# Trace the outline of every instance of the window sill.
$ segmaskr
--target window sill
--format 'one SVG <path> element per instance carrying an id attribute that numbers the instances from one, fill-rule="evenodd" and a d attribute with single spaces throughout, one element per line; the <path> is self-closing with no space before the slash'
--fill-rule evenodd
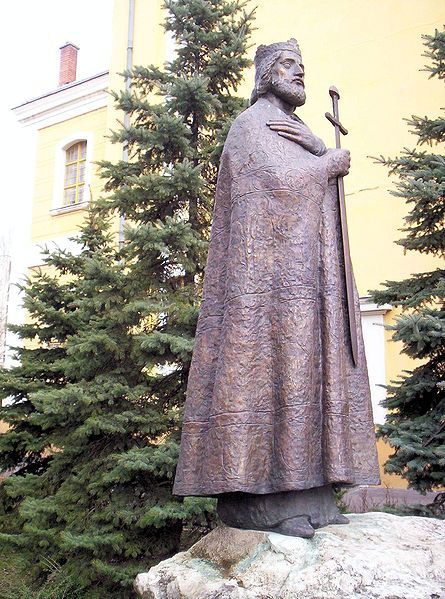
<path id="1" fill-rule="evenodd" d="M 74 212 L 81 210 L 88 209 L 89 205 L 89 202 L 85 201 L 80 203 L 62 207 L 56 208 L 50 210 L 50 215 L 53 216 Z"/>

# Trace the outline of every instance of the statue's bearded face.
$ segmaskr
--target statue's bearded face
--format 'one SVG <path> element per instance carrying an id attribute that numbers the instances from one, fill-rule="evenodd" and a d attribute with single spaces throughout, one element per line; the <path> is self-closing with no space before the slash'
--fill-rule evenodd
<path id="1" fill-rule="evenodd" d="M 304 86 L 304 67 L 302 63 L 301 58 L 296 52 L 285 50 L 277 60 L 272 68 L 270 90 L 277 96 L 292 106 L 300 106 L 305 103 L 306 97 Z"/>

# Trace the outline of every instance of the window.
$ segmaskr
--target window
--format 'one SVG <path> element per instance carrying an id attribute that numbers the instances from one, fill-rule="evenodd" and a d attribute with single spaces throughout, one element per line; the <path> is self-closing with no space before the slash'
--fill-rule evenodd
<path id="1" fill-rule="evenodd" d="M 90 131 L 74 131 L 69 135 L 60 140 L 55 147 L 54 164 L 53 195 L 50 213 L 53 217 L 75 211 L 87 209 L 90 199 L 90 190 L 92 170 L 92 164 L 94 145 L 94 137 Z"/>
<path id="2" fill-rule="evenodd" d="M 63 194 L 63 206 L 72 206 L 81 203 L 87 199 L 85 190 L 86 184 L 86 165 L 87 141 L 79 141 L 66 148 L 65 153 L 64 183 Z"/>

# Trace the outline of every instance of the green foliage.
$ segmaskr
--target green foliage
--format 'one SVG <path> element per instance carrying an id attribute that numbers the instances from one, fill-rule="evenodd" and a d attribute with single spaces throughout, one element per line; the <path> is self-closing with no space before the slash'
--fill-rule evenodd
<path id="1" fill-rule="evenodd" d="M 347 489 L 343 487 L 336 486 L 335 485 L 333 489 L 334 499 L 338 508 L 341 513 L 347 513 L 348 511 L 348 507 L 344 500 L 344 496 L 346 495 L 347 491 Z"/>
<path id="2" fill-rule="evenodd" d="M 229 124 L 246 103 L 234 95 L 242 77 L 252 17 L 242 0 L 168 0 L 166 28 L 176 41 L 176 58 L 164 68 L 137 67 L 131 71 L 132 90 L 114 94 L 118 107 L 131 115 L 131 125 L 112 134 L 113 142 L 127 145 L 131 161 L 101 164 L 107 197 L 93 206 L 77 240 L 79 252 L 48 252 L 44 267 L 24 285 L 25 303 L 30 315 L 29 323 L 15 328 L 20 338 L 33 344 L 16 350 L 21 365 L 0 374 L 0 391 L 10 403 L 1 409 L 0 418 L 11 426 L 0 439 L 0 467 L 14 471 L 1 486 L 0 542 L 16 547 L 26 558 L 30 574 L 41 579 L 48 578 L 48 562 L 60 564 L 64 577 L 76 579 L 77 589 L 89 597 L 130 596 L 134 575 L 179 549 L 183 528 L 189 538 L 212 523 L 213 499 L 173 497 L 171 493 L 179 446 L 181 417 L 198 313 L 219 156 Z M 118 214 L 127 220 L 125 243 L 118 248 L 108 226 Z"/>
<path id="3" fill-rule="evenodd" d="M 383 405 L 389 410 L 385 424 L 380 427 L 379 434 L 392 445 L 394 451 L 385 466 L 386 472 L 398 474 L 406 478 L 410 486 L 423 492 L 443 487 L 445 481 L 445 269 L 437 268 L 429 272 L 418 273 L 403 281 L 387 281 L 382 290 L 372 292 L 375 302 L 382 304 L 387 302 L 402 308 L 402 313 L 389 328 L 394 331 L 393 339 L 403 343 L 403 352 L 411 357 L 423 361 L 411 372 L 406 372 L 388 388 L 388 396 Z M 381 157 L 380 162 L 389 168 L 390 173 L 399 177 L 394 195 L 405 198 L 410 210 L 405 219 L 404 238 L 397 242 L 407 250 L 413 250 L 443 258 L 445 249 L 445 157 L 437 153 L 405 149 L 399 157 L 389 159 Z M 445 140 L 445 120 L 443 116 L 432 120 L 413 116 L 408 122 L 418 139 L 418 144 L 434 145 Z M 445 79 L 445 32 L 437 32 L 432 36 L 423 36 L 427 49 L 426 56 L 432 61 L 426 69 L 433 78 Z"/>
<path id="4" fill-rule="evenodd" d="M 1 574 L 0 589 L 0 597 L 3 599 L 87 599 L 84 593 L 79 590 L 76 577 L 66 575 L 60 565 L 47 559 L 47 564 L 48 578 L 44 583 L 36 585 L 27 571 L 27 564 L 25 560 L 14 552 L 3 547 L 0 551 L 0 570 Z M 94 599 L 90 594 L 89 599 Z"/>

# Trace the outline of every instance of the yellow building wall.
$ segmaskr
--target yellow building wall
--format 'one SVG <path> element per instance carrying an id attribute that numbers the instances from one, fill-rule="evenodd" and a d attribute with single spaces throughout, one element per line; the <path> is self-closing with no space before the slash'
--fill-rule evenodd
<path id="1" fill-rule="evenodd" d="M 318 0 L 257 0 L 249 5 L 256 8 L 255 31 L 252 38 L 251 59 L 257 45 L 294 38 L 299 42 L 306 70 L 307 104 L 297 111 L 315 133 L 321 136 L 329 147 L 334 145 L 334 131 L 323 114 L 331 109 L 331 101 L 328 91 L 330 85 L 336 85 L 340 92 L 340 118 L 350 134 L 342 140 L 342 145 L 351 151 L 352 163 L 350 175 L 345 180 L 348 221 L 352 257 L 359 293 L 362 297 L 388 279 L 400 279 L 435 267 L 439 260 L 413 252 L 405 255 L 402 248 L 393 242 L 403 236 L 400 231 L 407 208 L 403 199 L 393 197 L 388 191 L 395 188 L 386 168 L 374 162 L 369 156 L 395 156 L 405 147 L 414 147 L 416 139 L 409 132 L 404 119 L 413 115 L 437 115 L 443 103 L 443 82 L 428 79 L 427 73 L 421 71 L 426 61 L 421 36 L 442 28 L 445 21 L 445 4 L 434 0 Z M 162 0 L 135 0 L 134 65 L 162 64 L 167 57 L 169 41 L 160 24 L 163 19 Z M 110 73 L 110 87 L 117 90 L 124 82 L 115 74 L 124 70 L 128 27 L 128 1 L 116 0 L 113 31 L 113 51 Z M 412 368 L 414 363 L 401 353 L 401 344 L 392 342 L 390 332 L 385 331 L 386 384 L 397 378 L 404 369 Z M 382 440 L 377 443 L 383 486 L 406 487 L 406 482 L 398 476 L 385 474 L 382 466 L 392 451 Z M 246 75 L 238 94 L 248 98 L 253 86 L 253 68 Z M 110 101 L 108 123 L 112 129 L 116 122 L 116 113 Z M 120 159 L 119 148 L 107 147 L 108 156 Z M 385 324 L 391 324 L 395 311 L 385 314 Z"/>
<path id="2" fill-rule="evenodd" d="M 310 3 L 305 0 L 276 0 L 272 3 L 259 0 L 258 4 L 254 45 L 295 37 L 299 42 L 306 70 L 307 104 L 298 111 L 306 123 L 332 147 L 334 143 L 332 126 L 323 115 L 332 108 L 328 90 L 330 85 L 336 85 L 340 92 L 340 118 L 350 134 L 342 139 L 342 145 L 351 151 L 352 161 L 350 174 L 345 180 L 348 223 L 352 258 L 359 294 L 363 296 L 386 280 L 404 278 L 415 272 L 422 272 L 438 266 L 440 260 L 414 252 L 405 253 L 394 241 L 402 237 L 403 216 L 408 212 L 404 200 L 390 195 L 389 190 L 395 188 L 386 168 L 374 163 L 370 156 L 395 156 L 405 147 L 413 147 L 416 141 L 403 119 L 412 115 L 437 115 L 443 105 L 443 82 L 428 79 L 428 74 L 421 71 L 426 61 L 421 35 L 434 33 L 435 28 L 442 29 L 445 21 L 445 4 L 434 0 L 318 0 Z M 385 331 L 386 384 L 396 379 L 403 370 L 413 368 L 415 363 L 401 352 L 402 344 L 391 341 L 391 331 Z M 383 465 L 394 450 L 380 439 L 377 444 L 382 486 L 403 488 L 408 485 L 402 477 L 384 473 Z M 244 96 L 251 92 L 253 77 L 250 73 L 243 88 Z M 395 311 L 385 314 L 385 324 L 392 323 Z"/>
<path id="3" fill-rule="evenodd" d="M 416 140 L 408 131 L 404 118 L 412 114 L 435 115 L 443 104 L 443 83 L 428 79 L 426 73 L 420 71 L 425 63 L 421 35 L 441 28 L 445 19 L 445 4 L 434 0 L 318 0 L 310 2 L 306 0 L 258 0 L 250 5 L 257 6 L 254 32 L 250 54 L 252 59 L 256 45 L 296 37 L 300 45 L 306 69 L 307 104 L 298 111 L 307 124 L 332 147 L 334 138 L 332 128 L 323 115 L 331 108 L 328 87 L 334 83 L 340 90 L 340 117 L 350 134 L 341 141 L 352 153 L 352 170 L 345 182 L 352 259 L 360 295 L 365 295 L 384 280 L 404 278 L 413 272 L 431 269 L 438 261 L 415 253 L 403 254 L 403 249 L 393 243 L 399 238 L 406 207 L 404 201 L 391 196 L 388 190 L 394 188 L 385 168 L 374 163 L 368 156 L 395 156 L 405 146 L 413 146 Z M 40 130 L 37 135 L 36 179 L 32 223 L 32 243 L 71 235 L 77 230 L 85 214 L 84 210 L 52 216 L 55 160 L 55 146 L 63 139 L 79 131 L 91 132 L 94 143 L 92 160 L 120 160 L 123 148 L 104 139 L 109 131 L 118 129 L 122 114 L 117 113 L 111 95 L 107 107 Z M 135 0 L 133 65 L 164 64 L 172 45 L 161 26 L 164 17 L 161 0 Z M 119 74 L 125 69 L 128 31 L 128 0 L 115 0 L 114 7 L 109 89 L 120 90 L 125 83 Z M 396 378 L 403 369 L 412 367 L 412 362 L 400 352 L 400 344 L 389 341 L 390 333 L 386 331 L 386 365 L 387 383 Z M 97 167 L 92 164 L 91 186 L 92 198 L 101 195 L 101 182 L 97 175 Z M 382 472 L 382 485 L 394 487 L 407 486 L 403 479 Z M 247 73 L 239 94 L 249 98 L 253 83 L 253 68 Z M 383 442 L 378 441 L 379 460 L 382 465 L 391 450 Z M 392 311 L 385 316 L 385 324 L 390 323 L 393 316 Z"/>
<path id="4" fill-rule="evenodd" d="M 85 210 L 78 210 L 57 214 L 52 213 L 54 197 L 54 183 L 57 178 L 56 168 L 63 168 L 63 164 L 57 164 L 57 149 L 62 140 L 80 133 L 88 133 L 91 137 L 92 146 L 91 163 L 90 197 L 97 200 L 101 195 L 102 182 L 97 175 L 98 167 L 94 162 L 105 159 L 105 148 L 110 143 L 106 140 L 107 130 L 107 111 L 105 107 L 41 129 L 37 133 L 36 169 L 34 193 L 32 208 L 31 238 L 33 244 L 43 242 L 49 239 L 71 236 L 79 227 L 85 215 Z M 63 191 L 63 174 L 62 176 L 60 198 Z M 90 192 L 86 191 L 88 197 Z"/>
<path id="5" fill-rule="evenodd" d="M 351 172 L 345 181 L 351 252 L 359 293 L 363 296 L 387 279 L 407 277 L 413 272 L 429 269 L 436 261 L 412 251 L 405 256 L 401 247 L 393 243 L 402 236 L 399 231 L 406 208 L 404 201 L 390 196 L 388 189 L 395 189 L 386 168 L 374 163 L 369 156 L 396 156 L 404 146 L 413 146 L 416 140 L 409 132 L 404 118 L 413 115 L 438 114 L 443 102 L 443 82 L 428 79 L 428 75 L 421 71 L 426 60 L 421 35 L 433 33 L 435 28 L 442 29 L 445 18 L 445 4 L 436 0 L 318 0 L 277 0 L 273 3 L 259 0 L 258 4 L 254 45 L 296 37 L 300 45 L 306 70 L 307 102 L 298 114 L 332 147 L 334 143 L 332 125 L 324 118 L 324 113 L 331 110 L 331 101 L 328 92 L 329 85 L 336 85 L 340 92 L 340 117 L 349 134 L 341 143 L 351 151 L 352 161 Z M 251 75 L 245 78 L 250 81 L 244 92 L 247 96 L 253 79 Z"/>
<path id="6" fill-rule="evenodd" d="M 164 19 L 163 3 L 159 0 L 135 0 L 133 43 L 133 65 L 149 66 L 149 64 L 161 65 L 167 60 L 167 37 L 161 25 Z M 112 32 L 112 50 L 110 66 L 109 85 L 110 90 L 124 89 L 124 79 L 121 74 L 125 71 L 127 62 L 128 29 L 129 19 L 129 0 L 115 0 L 114 5 Z M 116 111 L 113 99 L 110 95 L 108 106 L 108 113 L 107 126 L 110 131 L 120 128 L 118 120 L 122 121 L 123 114 Z M 116 144 L 108 144 L 106 151 L 108 160 L 118 160 L 122 158 L 122 147 Z"/>
<path id="7" fill-rule="evenodd" d="M 384 465 L 387 460 L 394 450 L 389 444 L 385 443 L 382 439 L 377 439 L 377 449 L 380 473 L 381 485 L 379 486 L 390 488 L 407 488 L 408 485 L 406 480 L 398 475 L 385 473 L 384 469 Z"/>
<path id="8" fill-rule="evenodd" d="M 416 139 L 409 132 L 404 118 L 413 115 L 437 115 L 443 103 L 443 82 L 428 79 L 427 73 L 421 72 L 426 62 L 421 34 L 432 34 L 436 28 L 442 29 L 445 18 L 445 4 L 434 0 L 320 0 L 310 2 L 306 0 L 258 0 L 249 4 L 256 7 L 255 28 L 250 52 L 252 59 L 256 45 L 294 38 L 299 42 L 306 70 L 307 104 L 297 111 L 311 128 L 331 147 L 334 143 L 333 129 L 323 115 L 332 108 L 328 88 L 335 84 L 340 91 L 340 117 L 350 134 L 341 141 L 350 150 L 352 157 L 351 171 L 345 182 L 351 253 L 359 292 L 362 297 L 388 279 L 400 279 L 433 268 L 440 262 L 436 259 L 413 252 L 404 255 L 403 248 L 393 243 L 403 235 L 399 232 L 408 209 L 403 199 L 393 197 L 388 191 L 395 188 L 386 168 L 374 162 L 369 156 L 395 156 L 405 147 L 414 147 Z M 134 65 L 163 64 L 168 50 L 168 39 L 160 25 L 163 17 L 161 0 L 136 0 Z M 115 5 L 111 75 L 111 88 L 118 89 L 123 81 L 114 74 L 124 69 L 128 24 L 128 1 L 116 0 Z M 413 362 L 400 353 L 401 344 L 390 341 L 391 333 L 386 330 L 386 382 L 393 380 L 404 370 L 413 366 Z M 253 83 L 253 68 L 245 76 L 239 95 L 249 98 Z M 382 473 L 382 483 L 391 486 L 407 486 L 401 478 Z M 390 449 L 380 440 L 378 446 L 381 464 L 386 460 Z M 115 123 L 116 114 L 110 103 L 109 124 Z M 385 317 L 385 324 L 390 324 L 395 314 L 392 310 Z"/>
<path id="9" fill-rule="evenodd" d="M 403 119 L 411 115 L 438 114 L 443 102 L 443 82 L 428 79 L 428 75 L 421 71 L 426 61 L 421 35 L 433 33 L 435 28 L 442 29 L 445 18 L 445 4 L 436 0 L 328 0 L 257 0 L 249 4 L 256 7 L 255 27 L 250 52 L 252 59 L 257 45 L 295 37 L 299 42 L 306 70 L 307 104 L 297 112 L 330 147 L 334 144 L 333 128 L 323 115 L 332 108 L 328 90 L 330 85 L 336 85 L 340 91 L 340 117 L 350 134 L 341 141 L 352 153 L 352 169 L 345 183 L 352 259 L 360 295 L 365 295 L 386 279 L 407 277 L 413 272 L 427 270 L 438 262 L 415 252 L 404 255 L 401 247 L 393 243 L 402 236 L 399 231 L 407 208 L 404 201 L 390 196 L 388 189 L 395 189 L 386 168 L 374 163 L 370 156 L 396 156 L 404 146 L 415 146 L 415 141 Z M 163 13 L 161 0 L 135 0 L 134 65 L 162 64 L 167 56 L 169 41 L 162 27 Z M 110 72 L 110 89 L 122 88 L 123 80 L 117 74 L 125 69 L 128 26 L 128 1 L 116 0 L 114 7 L 113 32 L 113 49 Z M 253 83 L 253 69 L 249 70 L 238 93 L 249 98 Z M 112 127 L 117 117 L 111 102 L 108 123 Z M 117 147 L 106 151 L 116 153 Z"/>

